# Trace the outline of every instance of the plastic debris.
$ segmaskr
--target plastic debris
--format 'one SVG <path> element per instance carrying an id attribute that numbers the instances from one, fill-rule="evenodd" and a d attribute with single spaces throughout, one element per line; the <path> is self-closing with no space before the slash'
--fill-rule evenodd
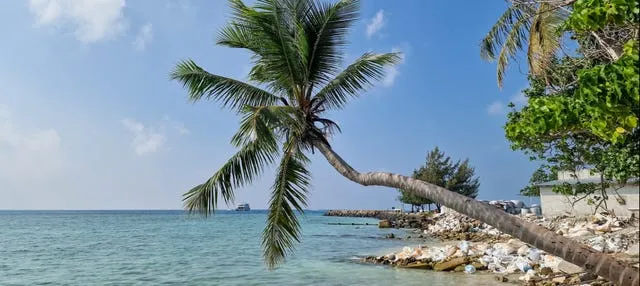
<path id="1" fill-rule="evenodd" d="M 476 268 L 472 265 L 466 265 L 464 271 L 464 272 L 468 274 L 472 274 L 476 272 Z"/>

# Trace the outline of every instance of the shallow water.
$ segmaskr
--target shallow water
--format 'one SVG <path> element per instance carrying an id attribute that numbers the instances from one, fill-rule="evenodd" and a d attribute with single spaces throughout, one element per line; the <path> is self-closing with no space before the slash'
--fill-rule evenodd
<path id="1" fill-rule="evenodd" d="M 284 265 L 273 271 L 267 271 L 261 258 L 260 237 L 266 217 L 266 211 L 239 212 L 223 211 L 208 219 L 189 216 L 179 211 L 0 211 L 0 285 L 366 285 L 435 285 L 494 285 L 490 276 L 441 273 L 418 270 L 407 270 L 356 263 L 355 258 L 370 255 L 379 255 L 404 246 L 407 241 L 381 239 L 386 233 L 393 232 L 404 236 L 401 230 L 382 230 L 373 225 L 330 225 L 327 223 L 377 223 L 374 219 L 361 218 L 326 217 L 320 212 L 307 212 L 302 219 L 303 231 L 302 242 Z"/>

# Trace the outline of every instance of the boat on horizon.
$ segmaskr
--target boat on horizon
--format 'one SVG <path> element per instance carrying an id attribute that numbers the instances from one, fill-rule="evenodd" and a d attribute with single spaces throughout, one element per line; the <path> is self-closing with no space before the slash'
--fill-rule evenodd
<path id="1" fill-rule="evenodd" d="M 238 204 L 235 210 L 236 211 L 250 211 L 250 207 L 248 203 L 241 203 L 239 204 Z"/>

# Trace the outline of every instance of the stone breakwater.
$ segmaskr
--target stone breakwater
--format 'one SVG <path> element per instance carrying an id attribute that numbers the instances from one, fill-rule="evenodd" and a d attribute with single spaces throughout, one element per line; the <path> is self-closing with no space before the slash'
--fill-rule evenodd
<path id="1" fill-rule="evenodd" d="M 397 212 L 385 210 L 329 210 L 324 213 L 325 216 L 351 217 L 362 217 L 382 219 L 395 219 L 399 217 L 407 216 L 409 214 Z"/>
<path id="2" fill-rule="evenodd" d="M 437 214 L 432 212 L 414 213 L 403 213 L 395 211 L 375 210 L 329 210 L 323 215 L 327 216 L 348 217 L 366 217 L 379 219 L 379 228 L 393 228 L 414 229 L 417 235 L 440 239 L 444 241 L 456 240 L 483 241 L 491 240 L 496 241 L 500 241 L 510 238 L 490 226 L 486 225 L 479 221 L 465 216 L 460 215 L 450 210 L 448 214 Z"/>

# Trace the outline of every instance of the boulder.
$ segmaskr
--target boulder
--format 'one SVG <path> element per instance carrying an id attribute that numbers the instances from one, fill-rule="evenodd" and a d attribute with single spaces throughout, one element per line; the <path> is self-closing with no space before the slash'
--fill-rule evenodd
<path id="1" fill-rule="evenodd" d="M 473 262 L 472 265 L 477 270 L 485 270 L 488 268 L 480 262 L 476 261 L 477 262 Z"/>
<path id="2" fill-rule="evenodd" d="M 540 276 L 548 276 L 552 274 L 553 272 L 553 270 L 549 267 L 542 267 L 538 272 Z"/>
<path id="3" fill-rule="evenodd" d="M 379 228 L 391 228 L 392 226 L 391 221 L 390 221 L 386 219 L 382 220 L 380 220 L 378 224 Z"/>
<path id="4" fill-rule="evenodd" d="M 459 258 L 454 258 L 450 260 L 436 263 L 433 267 L 434 270 L 439 271 L 448 271 L 453 269 L 457 267 L 458 266 L 465 264 L 468 262 L 468 259 L 464 257 L 457 257 Z"/>
<path id="5" fill-rule="evenodd" d="M 402 268 L 419 269 L 424 269 L 429 270 L 433 268 L 433 263 L 429 262 L 419 261 L 420 262 L 416 262 L 408 263 L 404 265 L 399 265 L 398 267 Z"/>
<path id="6" fill-rule="evenodd" d="M 465 270 L 465 266 L 467 265 L 459 265 L 454 268 L 454 272 L 464 272 Z"/>
<path id="7" fill-rule="evenodd" d="M 583 270 L 582 268 L 566 261 L 562 260 L 558 262 L 558 270 L 565 273 L 569 273 L 569 274 L 582 272 Z"/>
<path id="8" fill-rule="evenodd" d="M 553 282 L 560 284 L 564 284 L 567 279 L 565 276 L 560 276 L 562 277 L 556 277 L 552 279 L 552 283 Z"/>

